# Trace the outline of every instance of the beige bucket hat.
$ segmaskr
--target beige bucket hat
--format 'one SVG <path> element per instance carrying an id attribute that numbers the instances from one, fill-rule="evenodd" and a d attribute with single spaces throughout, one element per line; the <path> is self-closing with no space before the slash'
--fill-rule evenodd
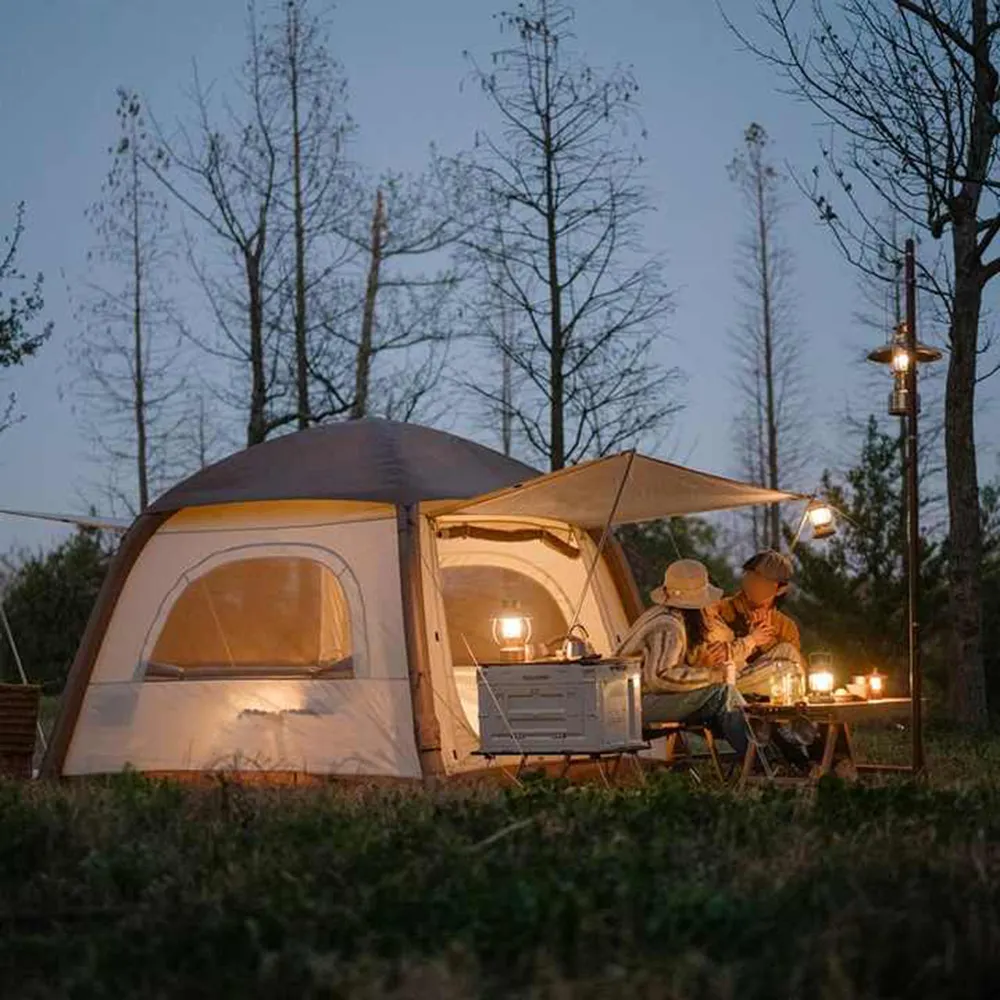
<path id="1" fill-rule="evenodd" d="M 682 559 L 672 563 L 666 568 L 663 585 L 651 592 L 651 599 L 656 603 L 670 607 L 685 609 L 702 609 L 720 600 L 723 595 L 723 590 L 711 585 L 706 567 L 696 560 Z"/>

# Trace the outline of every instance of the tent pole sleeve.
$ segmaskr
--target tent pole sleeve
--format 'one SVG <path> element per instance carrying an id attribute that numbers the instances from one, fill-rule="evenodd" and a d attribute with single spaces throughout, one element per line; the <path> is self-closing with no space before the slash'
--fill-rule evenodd
<path id="1" fill-rule="evenodd" d="M 397 522 L 403 622 L 416 744 L 423 778 L 426 783 L 444 774 L 441 733 L 435 709 L 427 639 L 420 543 L 420 513 L 418 504 L 397 505 Z"/>
<path id="2" fill-rule="evenodd" d="M 131 570 L 149 539 L 169 516 L 168 514 L 141 514 L 125 535 L 104 579 L 79 647 L 70 669 L 50 741 L 42 764 L 41 773 L 43 777 L 60 777 L 97 657 L 116 605 Z"/>

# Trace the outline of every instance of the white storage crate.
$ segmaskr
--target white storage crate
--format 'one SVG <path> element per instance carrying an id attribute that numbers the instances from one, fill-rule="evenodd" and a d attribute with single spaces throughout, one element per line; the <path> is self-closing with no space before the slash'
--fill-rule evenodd
<path id="1" fill-rule="evenodd" d="M 488 666 L 479 671 L 478 688 L 481 752 L 487 754 L 523 754 L 596 753 L 643 748 L 639 665 L 624 660 L 603 660 L 596 662 L 550 662 Z"/>

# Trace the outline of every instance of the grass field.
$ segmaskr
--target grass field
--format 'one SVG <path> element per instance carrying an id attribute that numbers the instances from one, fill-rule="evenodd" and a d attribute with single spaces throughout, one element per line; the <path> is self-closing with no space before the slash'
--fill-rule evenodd
<path id="1" fill-rule="evenodd" d="M 463 998 L 492 996 L 729 998 L 996 997 L 1000 985 L 1000 742 L 939 733 L 928 741 L 933 778 L 925 784 L 896 780 L 873 786 L 822 785 L 813 798 L 787 792 L 734 794 L 697 788 L 682 776 L 668 776 L 640 790 L 569 789 L 543 782 L 512 791 L 415 793 L 302 789 L 251 790 L 221 783 L 208 790 L 184 789 L 127 775 L 80 785 L 0 785 L 0 997 L 314 996 Z M 898 736 L 867 737 L 884 758 L 906 752 Z"/>

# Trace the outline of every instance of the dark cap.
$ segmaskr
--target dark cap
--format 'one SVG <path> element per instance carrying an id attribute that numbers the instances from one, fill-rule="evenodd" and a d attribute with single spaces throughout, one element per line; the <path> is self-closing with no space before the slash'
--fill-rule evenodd
<path id="1" fill-rule="evenodd" d="M 773 550 L 764 550 L 751 557 L 743 566 L 744 572 L 752 571 L 769 580 L 779 583 L 787 583 L 791 580 L 793 573 L 793 566 L 791 560 L 783 554 Z"/>

